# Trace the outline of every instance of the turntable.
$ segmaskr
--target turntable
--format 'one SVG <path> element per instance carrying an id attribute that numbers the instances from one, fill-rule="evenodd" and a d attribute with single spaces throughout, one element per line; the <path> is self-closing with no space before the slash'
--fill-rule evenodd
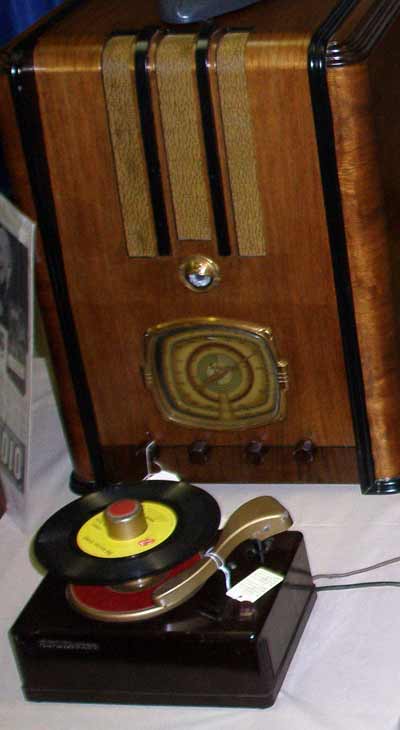
<path id="1" fill-rule="evenodd" d="M 302 534 L 287 529 L 293 524 L 287 511 L 274 498 L 263 495 L 241 505 L 220 529 L 220 510 L 214 498 L 204 490 L 187 483 L 156 480 L 113 486 L 74 501 L 52 516 L 38 532 L 34 545 L 36 556 L 49 572 L 11 629 L 11 638 L 27 699 L 41 701 L 108 702 L 116 703 L 264 707 L 273 705 L 316 598 Z"/>

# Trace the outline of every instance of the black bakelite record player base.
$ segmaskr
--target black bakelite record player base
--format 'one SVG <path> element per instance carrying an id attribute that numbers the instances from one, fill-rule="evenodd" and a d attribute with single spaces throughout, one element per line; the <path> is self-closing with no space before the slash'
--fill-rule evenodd
<path id="1" fill-rule="evenodd" d="M 283 582 L 253 604 L 239 602 L 225 596 L 224 575 L 220 571 L 209 580 L 199 593 L 184 605 L 156 619 L 127 624 L 103 623 L 81 616 L 70 607 L 65 597 L 65 584 L 49 576 L 45 578 L 11 629 L 11 639 L 17 659 L 26 698 L 35 701 L 84 702 L 213 706 L 266 707 L 274 703 L 316 598 L 302 534 L 294 531 L 277 535 L 264 543 L 245 542 L 230 556 L 233 584 L 261 565 L 286 575 Z"/>

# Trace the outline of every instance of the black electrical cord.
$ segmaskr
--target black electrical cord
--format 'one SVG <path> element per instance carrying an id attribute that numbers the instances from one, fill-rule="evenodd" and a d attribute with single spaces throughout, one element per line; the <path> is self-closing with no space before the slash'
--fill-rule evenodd
<path id="1" fill-rule="evenodd" d="M 382 587 L 400 587 L 400 582 L 394 581 L 374 581 L 370 582 L 365 582 L 349 584 L 337 585 L 329 585 L 317 586 L 316 589 L 317 592 L 326 591 L 341 590 L 345 590 L 361 588 Z"/>

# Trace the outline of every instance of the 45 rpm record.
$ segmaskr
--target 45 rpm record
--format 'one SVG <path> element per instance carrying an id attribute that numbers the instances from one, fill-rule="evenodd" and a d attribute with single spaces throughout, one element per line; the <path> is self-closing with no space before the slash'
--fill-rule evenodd
<path id="1" fill-rule="evenodd" d="M 217 502 L 210 494 L 199 488 L 185 482 L 157 481 L 142 481 L 134 483 L 109 487 L 76 500 L 54 514 L 40 529 L 34 541 L 34 550 L 39 561 L 52 574 L 74 583 L 105 585 L 117 584 L 162 572 L 206 549 L 212 544 L 217 532 L 220 520 L 220 512 Z M 136 500 L 143 504 L 152 503 L 155 513 L 171 515 L 170 526 L 155 543 L 140 553 L 135 549 L 134 554 L 114 557 L 112 551 L 105 557 L 99 557 L 95 547 L 86 549 L 86 541 L 78 538 L 82 529 L 111 505 L 120 500 Z M 114 541 L 127 549 L 121 540 Z M 89 537 L 87 542 L 96 542 Z"/>

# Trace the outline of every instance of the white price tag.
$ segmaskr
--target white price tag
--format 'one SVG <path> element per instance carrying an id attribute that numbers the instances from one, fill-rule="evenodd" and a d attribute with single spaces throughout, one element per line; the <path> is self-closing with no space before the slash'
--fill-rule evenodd
<path id="1" fill-rule="evenodd" d="M 278 584 L 283 581 L 284 576 L 262 567 L 257 569 L 230 589 L 226 595 L 241 602 L 245 601 L 253 603 Z"/>

